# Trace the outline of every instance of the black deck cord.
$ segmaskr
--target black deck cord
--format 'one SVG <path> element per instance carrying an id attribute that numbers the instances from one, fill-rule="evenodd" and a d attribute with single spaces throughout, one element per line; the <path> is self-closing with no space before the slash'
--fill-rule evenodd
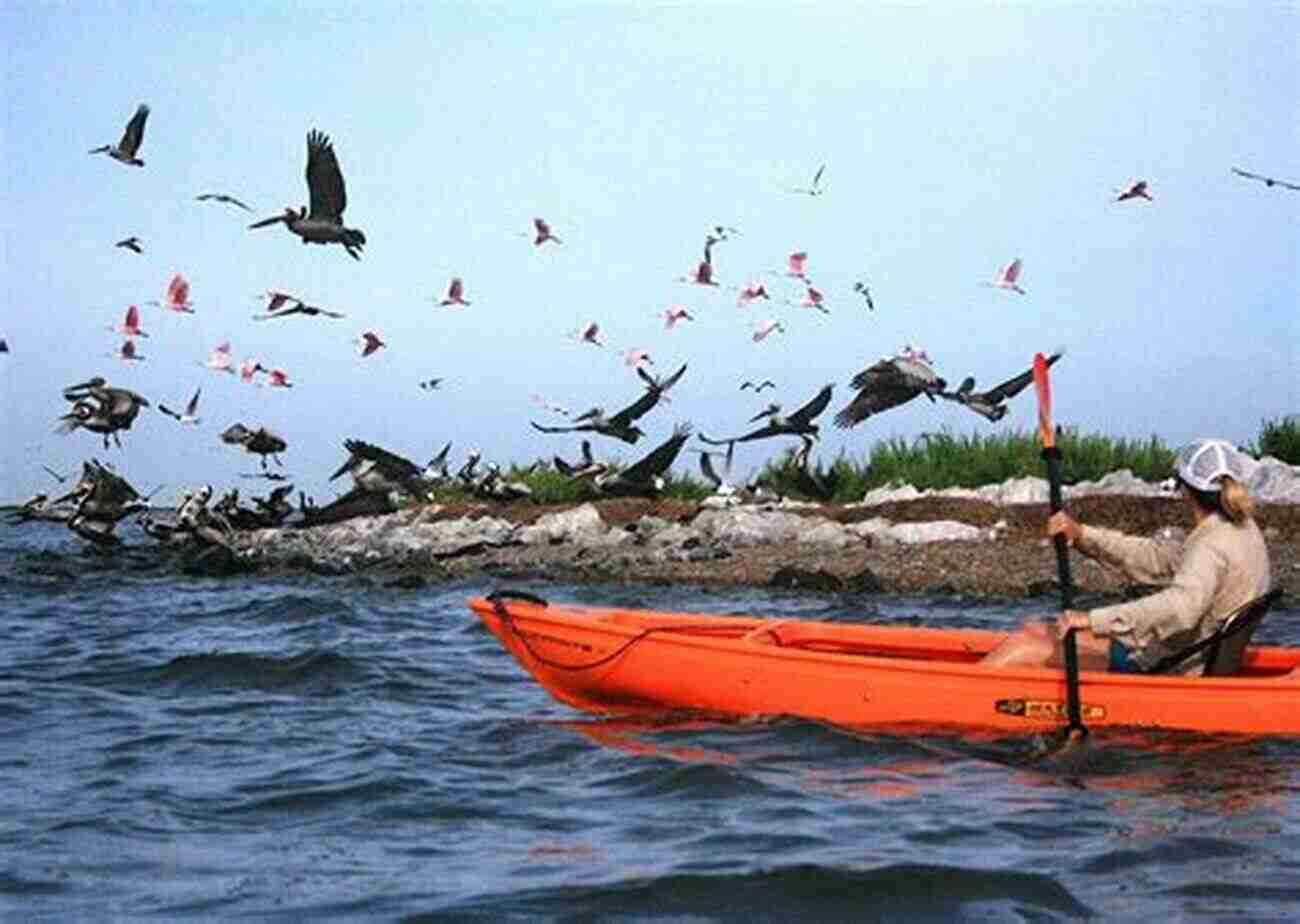
<path id="1" fill-rule="evenodd" d="M 693 625 L 685 624 L 648 627 L 629 639 L 612 652 L 588 663 L 575 665 L 556 662 L 538 653 L 532 646 L 525 635 L 519 631 L 503 601 L 512 598 L 547 606 L 546 600 L 524 592 L 508 591 L 496 591 L 485 598 L 493 604 L 495 613 L 502 622 L 520 642 L 534 660 L 550 669 L 578 672 L 600 667 L 618 658 L 634 645 L 652 633 L 674 631 L 707 630 L 717 628 L 706 624 Z"/>
<path id="2" fill-rule="evenodd" d="M 1067 725 L 1065 730 L 1067 738 L 1083 738 L 1089 733 L 1082 721 L 1077 646 L 1074 628 L 1067 631 L 1063 641 L 1067 690 Z M 1063 611 L 1072 610 L 1074 591 L 1070 568 L 1067 539 L 1063 534 L 1057 533 L 1054 540 Z M 1061 463 L 1062 454 L 1056 445 L 1043 448 L 1042 452 L 1048 471 L 1050 509 L 1055 513 L 1063 509 Z"/>
<path id="3" fill-rule="evenodd" d="M 1228 639 L 1256 624 L 1273 604 L 1283 595 L 1283 588 L 1277 587 L 1244 604 L 1224 617 L 1218 629 L 1206 638 L 1162 659 L 1143 673 L 1155 675 L 1164 673 L 1204 650 L 1211 649 L 1206 658 L 1205 671 L 1207 676 L 1211 676 L 1210 672 L 1217 657 L 1219 646 Z M 1235 618 L 1244 613 L 1248 613 L 1240 619 Z"/>

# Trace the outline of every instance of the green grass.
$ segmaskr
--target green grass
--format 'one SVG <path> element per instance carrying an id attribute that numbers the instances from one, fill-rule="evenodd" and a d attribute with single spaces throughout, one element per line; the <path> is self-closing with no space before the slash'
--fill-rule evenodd
<path id="1" fill-rule="evenodd" d="M 1249 451 L 1258 458 L 1270 456 L 1292 465 L 1300 465 L 1300 415 L 1293 414 L 1274 419 L 1267 419 L 1261 422 L 1261 428 L 1256 441 L 1249 447 Z"/>
<path id="2" fill-rule="evenodd" d="M 814 459 L 813 470 L 822 481 L 835 484 L 834 503 L 858 502 L 869 489 L 909 483 L 920 490 L 983 486 L 1025 476 L 1044 477 L 1045 471 L 1036 431 L 958 435 L 943 429 L 909 440 L 895 436 L 876 441 L 857 461 L 843 453 L 832 460 Z M 1063 477 L 1067 483 L 1095 480 L 1125 468 L 1142 480 L 1157 482 L 1170 476 L 1176 451 L 1154 435 L 1144 439 L 1115 438 L 1101 434 L 1080 434 L 1074 427 L 1060 430 L 1056 443 L 1061 450 Z M 529 473 L 513 465 L 504 477 L 528 484 L 538 504 L 573 504 L 601 498 L 589 482 L 572 480 L 549 469 Z M 1300 464 L 1300 417 L 1292 415 L 1262 422 L 1257 440 L 1246 450 L 1257 457 L 1269 455 L 1291 464 Z M 696 502 L 711 494 L 711 486 L 694 474 L 693 456 L 684 453 L 669 476 L 663 496 Z M 800 497 L 798 474 L 790 452 L 778 449 L 759 473 L 759 479 L 782 495 Z M 434 500 L 443 503 L 474 499 L 464 488 L 446 487 L 436 491 Z"/>

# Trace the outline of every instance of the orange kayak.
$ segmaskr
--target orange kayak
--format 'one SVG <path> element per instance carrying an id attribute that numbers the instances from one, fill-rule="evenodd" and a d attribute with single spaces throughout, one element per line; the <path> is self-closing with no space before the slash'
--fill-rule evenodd
<path id="1" fill-rule="evenodd" d="M 469 606 L 515 658 L 555 698 L 581 710 L 602 714 L 642 716 L 682 711 L 737 717 L 788 715 L 852 726 L 951 726 L 1019 732 L 1059 729 L 1066 725 L 1066 691 L 1063 670 L 1042 668 L 986 669 L 976 664 L 1006 633 L 971 629 L 922 628 L 572 606 L 511 598 L 470 598 Z M 1300 735 L 1300 648 L 1259 646 L 1246 649 L 1240 674 L 1220 678 L 1080 672 L 1082 716 L 1087 727 L 1120 726 L 1266 735 Z"/>

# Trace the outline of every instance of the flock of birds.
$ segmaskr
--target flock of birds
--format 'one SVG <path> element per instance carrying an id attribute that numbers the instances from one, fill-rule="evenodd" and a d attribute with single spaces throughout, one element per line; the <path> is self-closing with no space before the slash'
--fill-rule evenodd
<path id="1" fill-rule="evenodd" d="M 183 494 L 173 523 L 158 523 L 143 510 L 146 501 L 113 467 L 91 459 L 71 492 L 52 501 L 40 494 L 19 509 L 17 520 L 38 517 L 64 519 L 75 532 L 97 542 L 113 542 L 113 524 L 135 513 L 148 533 L 165 539 L 195 538 L 224 543 L 233 529 L 253 525 L 279 525 L 292 510 L 286 499 L 293 486 L 281 485 L 250 508 L 241 506 L 234 490 L 213 504 L 210 486 Z M 481 457 L 473 450 L 455 475 L 449 469 L 450 442 L 424 466 L 363 440 L 345 440 L 347 459 L 329 480 L 350 474 L 353 488 L 323 508 L 300 495 L 298 509 L 307 524 L 389 509 L 409 498 L 423 498 L 440 485 L 457 483 L 484 499 L 513 500 L 530 496 L 526 483 L 506 477 L 495 463 L 479 468 Z M 1005 417 L 1008 403 L 1032 382 L 1027 368 L 980 392 L 969 375 L 951 391 L 925 350 L 907 345 L 859 370 L 848 383 L 854 395 L 832 415 L 835 427 L 851 428 L 874 416 L 920 397 L 955 402 L 993 423 Z M 726 447 L 724 454 L 700 448 L 700 471 L 720 494 L 757 493 L 761 486 L 753 480 L 741 489 L 729 481 L 735 445 L 787 436 L 800 441 L 792 457 L 811 497 L 828 501 L 835 486 L 808 466 L 823 415 L 832 403 L 834 384 L 829 382 L 789 414 L 778 402 L 769 403 L 732 436 L 697 435 L 704 447 Z M 307 204 L 249 224 L 250 230 L 281 224 L 305 244 L 335 245 L 359 261 L 367 241 L 363 231 L 343 225 L 347 201 L 345 182 L 330 137 L 314 129 L 306 135 Z M 632 445 L 647 435 L 639 424 L 685 376 L 687 365 L 661 378 L 646 368 L 655 364 L 645 349 L 625 349 L 622 360 L 639 378 L 639 393 L 613 414 L 600 405 L 577 415 L 535 393 L 537 406 L 570 419 L 566 425 L 531 423 L 539 433 L 597 435 Z M 589 483 L 598 495 L 652 495 L 663 489 L 665 477 L 694 433 L 691 423 L 677 423 L 665 440 L 626 467 L 597 459 L 589 437 L 582 440 L 580 458 L 572 463 L 557 455 L 543 463 L 563 476 Z M 64 388 L 63 397 L 71 405 L 56 423 L 61 434 L 84 429 L 117 446 L 150 401 L 132 390 L 97 377 Z M 288 448 L 286 439 L 264 427 L 234 423 L 219 434 L 220 441 L 260 457 L 260 471 L 249 476 L 284 482 L 288 477 L 267 465 Z M 270 387 L 293 388 L 289 373 L 248 358 L 236 367 L 228 341 L 213 347 L 203 367 Z M 798 306 L 829 314 L 825 293 L 810 278 L 808 253 L 794 250 L 777 273 L 803 288 Z M 140 104 L 117 142 L 91 150 L 137 168 L 150 107 Z M 345 315 L 273 289 L 257 322 L 299 317 L 339 319 Z M 715 249 L 740 231 L 717 224 L 706 231 L 702 257 L 680 282 L 715 288 Z M 111 330 L 125 339 L 111 356 L 128 363 L 142 360 L 136 341 L 150 337 L 134 304 Z M 188 281 L 176 273 L 158 306 L 169 311 L 193 315 Z M 985 285 L 1024 296 L 1022 260 L 1009 260 Z M 198 426 L 201 386 L 180 411 L 159 402 L 156 409 L 183 425 Z M 746 307 L 772 298 L 765 282 L 756 277 L 737 289 L 736 305 Z M 455 276 L 436 303 L 447 308 L 471 305 L 463 278 Z M 1114 202 L 1154 201 L 1148 182 L 1139 179 L 1116 191 Z M 827 193 L 826 164 L 820 165 L 807 185 L 787 188 L 793 193 L 817 197 Z M 546 220 L 533 218 L 532 246 L 564 244 Z M 356 339 L 361 357 L 370 356 L 387 345 L 377 331 L 364 329 Z M 604 348 L 599 322 L 590 320 L 571 335 L 581 343 Z M 685 305 L 671 304 L 662 314 L 666 330 L 695 319 Z M 753 322 L 752 341 L 759 342 L 786 328 L 774 317 Z M 254 212 L 248 204 L 230 194 L 206 192 L 195 198 Z M 868 283 L 859 279 L 852 289 L 870 311 L 876 308 Z M 1240 177 L 1290 189 L 1300 186 L 1233 168 Z M 740 391 L 778 387 L 771 379 L 741 382 Z M 142 240 L 130 235 L 115 246 L 142 254 Z M 443 380 L 434 378 L 418 383 L 423 390 L 438 390 Z M 1062 349 L 1049 356 L 1049 364 L 1061 359 Z M 722 473 L 714 465 L 715 453 L 723 461 Z M 0 338 L 0 353 L 10 346 Z"/>

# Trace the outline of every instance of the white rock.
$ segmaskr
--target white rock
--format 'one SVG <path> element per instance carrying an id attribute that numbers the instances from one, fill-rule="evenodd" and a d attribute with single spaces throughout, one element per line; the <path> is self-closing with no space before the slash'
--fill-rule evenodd
<path id="1" fill-rule="evenodd" d="M 799 541 L 799 535 L 814 526 L 808 518 L 795 514 L 778 511 L 766 512 L 754 512 L 739 507 L 728 511 L 708 510 L 698 513 L 691 525 L 704 534 L 727 545 L 736 546 L 755 545 L 786 541 Z"/>
<path id="2" fill-rule="evenodd" d="M 585 503 L 576 508 L 545 514 L 532 524 L 519 529 L 517 538 L 525 544 L 548 544 L 568 541 L 587 544 L 608 531 L 595 506 L 589 503 Z"/>

